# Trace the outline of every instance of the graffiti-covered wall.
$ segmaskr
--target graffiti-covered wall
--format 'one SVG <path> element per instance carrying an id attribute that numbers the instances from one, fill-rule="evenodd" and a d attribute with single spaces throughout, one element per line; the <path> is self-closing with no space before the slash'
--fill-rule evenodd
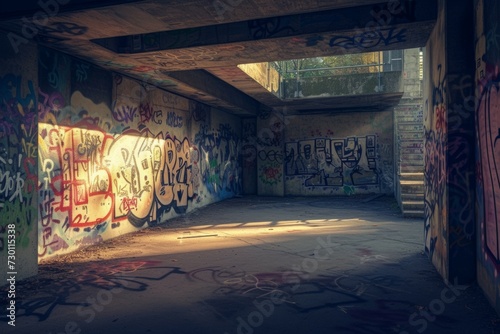
<path id="1" fill-rule="evenodd" d="M 441 5 L 438 20 L 427 44 L 425 57 L 424 72 L 429 74 L 424 80 L 424 90 L 425 160 L 424 178 L 425 186 L 425 248 L 441 275 L 447 277 L 448 273 L 447 256 L 447 229 L 448 225 L 446 212 L 447 198 L 447 192 L 445 192 L 446 180 L 446 159 L 445 150 L 447 129 L 446 124 L 447 120 L 446 105 L 447 100 L 445 76 L 446 72 L 445 53 L 445 16 L 443 4 Z"/>
<path id="2" fill-rule="evenodd" d="M 38 77 L 36 64 L 37 54 L 37 47 L 32 45 L 27 45 L 20 49 L 18 53 L 10 56 L 2 52 L 0 56 L 0 229 L 0 285 L 5 284 L 7 272 L 17 273 L 17 280 L 37 274 L 37 259 L 36 255 L 37 235 L 37 169 L 38 161 L 37 142 L 38 138 L 37 129 L 37 106 Z M 0 47 L 7 49 L 8 45 Z"/>
<path id="3" fill-rule="evenodd" d="M 290 116 L 286 118 L 285 139 L 284 169 L 285 179 L 285 191 L 287 195 L 347 195 L 369 193 L 392 193 L 394 176 L 393 143 L 393 116 L 391 111 L 383 112 L 365 112 L 342 114 L 301 116 L 301 117 Z"/>
<path id="4" fill-rule="evenodd" d="M 162 223 L 172 217 L 210 203 L 231 197 L 241 192 L 241 170 L 239 158 L 241 122 L 236 117 L 155 88 L 147 84 L 105 71 L 66 55 L 42 48 L 39 57 L 40 99 L 39 150 L 39 229 L 38 252 L 39 258 L 60 254 L 144 227 Z"/>
<path id="5" fill-rule="evenodd" d="M 284 132 L 287 125 L 286 120 L 283 114 L 276 112 L 262 112 L 257 119 L 257 132 L 255 137 L 250 137 L 250 143 L 254 145 L 257 156 L 257 185 L 258 195 L 269 196 L 284 196 Z"/>
<path id="6" fill-rule="evenodd" d="M 500 222 L 500 117 L 500 47 L 497 42 L 498 32 L 498 18 L 500 14 L 500 3 L 493 1 L 476 0 L 476 52 L 477 66 L 476 73 L 477 95 L 476 127 L 477 135 L 477 209 L 478 233 L 480 237 L 477 249 L 478 269 L 478 281 L 497 311 L 500 312 L 500 280 L 498 276 L 500 269 L 500 236 L 499 232 Z"/>
<path id="7" fill-rule="evenodd" d="M 257 159 L 258 155 L 257 130 L 257 122 L 255 118 L 246 118 L 242 120 L 242 136 L 241 153 L 240 151 L 242 166 L 242 173 L 244 176 L 242 179 L 243 194 L 253 195 L 257 194 Z"/>
<path id="8" fill-rule="evenodd" d="M 474 84 L 473 79 L 474 61 L 473 52 L 467 48 L 473 41 L 473 32 L 468 27 L 473 25 L 472 4 L 469 0 L 458 0 L 454 2 L 439 1 L 439 16 L 434 30 L 427 44 L 426 51 L 425 73 L 429 73 L 425 81 L 424 97 L 425 149 L 425 168 L 424 172 L 425 190 L 425 249 L 438 271 L 446 281 L 469 283 L 475 280 L 475 248 L 474 187 L 474 175 L 476 171 L 474 143 Z"/>

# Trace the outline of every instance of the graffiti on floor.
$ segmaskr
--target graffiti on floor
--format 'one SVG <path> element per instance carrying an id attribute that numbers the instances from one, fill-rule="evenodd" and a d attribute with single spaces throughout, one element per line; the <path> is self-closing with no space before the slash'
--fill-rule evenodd
<path id="1" fill-rule="evenodd" d="M 222 318 L 235 321 L 238 328 L 243 324 L 249 328 L 258 327 L 280 307 L 304 314 L 309 314 L 327 309 L 347 315 L 347 325 L 335 325 L 336 329 L 354 328 L 354 323 L 360 327 L 352 333 L 364 333 L 361 328 L 370 329 L 367 333 L 387 332 L 395 326 L 404 326 L 408 324 L 408 317 L 415 311 L 415 302 L 393 297 L 405 292 L 409 282 L 396 275 L 358 275 L 347 272 L 341 273 L 330 273 L 313 277 L 304 271 L 248 272 L 235 268 L 207 267 L 197 269 L 186 273 L 187 279 L 192 282 L 211 286 L 216 285 L 210 298 L 205 299 L 201 304 Z M 262 317 L 256 326 L 258 312 Z"/>
<path id="2" fill-rule="evenodd" d="M 16 317 L 35 317 L 40 321 L 44 321 L 50 318 L 55 311 L 68 306 L 75 308 L 77 313 L 85 319 L 84 315 L 89 316 L 96 303 L 100 303 L 102 307 L 111 303 L 113 296 L 123 291 L 132 292 L 142 292 L 148 290 L 152 282 L 164 281 L 175 275 L 186 275 L 180 268 L 164 265 L 161 261 L 134 260 L 130 261 L 114 261 L 103 263 L 84 264 L 83 271 L 74 266 L 74 274 L 68 274 L 67 268 L 60 269 L 54 266 L 49 267 L 41 267 L 40 277 L 36 283 L 37 291 L 31 291 L 32 294 L 18 299 L 16 304 L 17 310 Z M 94 296 L 84 292 L 84 297 L 77 295 L 90 287 L 99 289 Z M 30 290 L 36 288 L 27 281 L 24 293 L 28 294 Z"/>
<path id="3" fill-rule="evenodd" d="M 355 273 L 350 270 L 340 273 L 330 270 L 313 278 L 310 272 L 297 270 L 265 272 L 248 272 L 234 267 L 208 267 L 196 269 L 186 273 L 186 278 L 191 282 L 213 288 L 212 296 L 199 302 L 200 306 L 204 307 L 237 328 L 258 328 L 279 309 L 280 315 L 291 311 L 301 317 L 313 317 L 320 312 L 331 311 L 338 315 L 337 322 L 332 325 L 335 330 L 353 333 L 388 333 L 398 328 L 400 332 L 419 330 L 429 325 L 441 327 L 457 322 L 455 318 L 448 316 L 435 307 L 437 299 L 433 300 L 428 309 L 418 304 L 427 301 L 417 297 L 406 289 L 412 281 L 399 275 L 384 274 L 385 270 L 382 266 L 392 266 L 396 265 L 383 256 L 375 256 L 370 251 L 361 253 L 371 258 L 365 265 L 382 270 L 369 273 Z M 443 305 L 454 301 L 464 286 L 455 285 L 455 289 L 445 288 L 446 296 Z"/>
<path id="4" fill-rule="evenodd" d="M 246 299 L 268 299 L 275 295 L 279 295 L 282 303 L 301 312 L 307 312 L 326 307 L 335 307 L 339 305 L 361 303 L 365 300 L 360 296 L 364 293 L 357 290 L 353 291 L 348 279 L 341 277 L 322 277 L 315 279 L 307 279 L 308 274 L 304 272 L 274 272 L 252 273 L 218 267 L 208 267 L 194 270 L 186 274 L 188 279 L 193 282 L 214 283 L 220 286 L 213 291 L 214 299 L 205 301 L 209 304 L 213 302 L 215 306 L 217 298 L 238 297 Z M 321 297 L 310 300 L 312 296 Z"/>
<path id="5" fill-rule="evenodd" d="M 286 143 L 285 164 L 286 175 L 292 177 L 299 177 L 304 178 L 304 185 L 307 187 L 323 187 L 328 186 L 332 187 L 378 185 L 379 181 L 379 175 L 377 171 L 377 149 L 376 136 L 372 135 L 364 137 L 351 137 L 343 139 L 325 138 L 319 138 L 308 140 L 303 140 L 296 142 Z"/>

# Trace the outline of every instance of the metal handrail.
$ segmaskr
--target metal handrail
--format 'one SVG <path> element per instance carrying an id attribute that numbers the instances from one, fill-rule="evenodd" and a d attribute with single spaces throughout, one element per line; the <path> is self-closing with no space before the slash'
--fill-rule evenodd
<path id="1" fill-rule="evenodd" d="M 364 64 L 356 65 L 340 66 L 324 68 L 316 68 L 306 69 L 296 70 L 290 71 L 286 70 L 285 73 L 309 72 L 312 71 L 330 70 L 339 69 L 355 68 L 366 67 L 372 67 L 377 66 L 390 65 L 390 63 L 374 63 L 372 64 Z"/>
<path id="2" fill-rule="evenodd" d="M 313 75 L 313 77 L 338 76 L 332 71 L 347 69 L 364 68 L 371 67 L 375 67 L 378 69 L 372 74 L 378 74 L 378 86 L 381 87 L 381 80 L 382 72 L 386 72 L 384 66 L 391 65 L 391 62 L 382 62 L 381 55 L 382 54 L 378 53 L 378 62 L 367 64 L 366 63 L 350 65 L 339 66 L 329 67 L 311 68 L 301 69 L 290 69 L 287 61 L 283 67 L 278 65 L 277 62 L 270 62 L 270 65 L 274 67 L 277 71 L 279 76 L 280 88 L 278 93 L 280 98 L 283 98 L 283 92 L 280 85 L 284 82 L 284 75 L 291 74 L 296 74 L 288 79 L 295 80 L 295 87 L 296 95 L 299 96 L 300 91 L 301 73 L 313 72 L 330 71 L 331 74 L 327 74 Z"/>

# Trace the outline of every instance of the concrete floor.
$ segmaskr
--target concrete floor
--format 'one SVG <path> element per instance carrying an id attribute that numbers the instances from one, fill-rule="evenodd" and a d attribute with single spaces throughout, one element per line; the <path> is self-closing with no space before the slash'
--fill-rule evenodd
<path id="1" fill-rule="evenodd" d="M 418 219 L 403 219 L 393 198 L 384 197 L 368 201 L 366 197 L 328 198 L 275 198 L 245 197 L 218 203 L 171 221 L 167 225 L 148 229 L 42 263 L 39 277 L 18 283 L 16 328 L 7 325 L 3 316 L 0 323 L 0 333 L 219 333 L 315 333 L 500 333 L 500 321 L 477 286 L 446 286 L 423 252 L 423 221 Z"/>

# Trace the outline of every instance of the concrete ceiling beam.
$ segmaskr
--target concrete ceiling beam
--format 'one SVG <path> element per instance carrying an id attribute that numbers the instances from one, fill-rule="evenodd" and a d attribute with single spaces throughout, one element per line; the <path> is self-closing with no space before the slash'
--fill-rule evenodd
<path id="1" fill-rule="evenodd" d="M 211 74 L 203 70 L 193 70 L 189 71 L 170 72 L 168 76 L 189 86 L 210 96 L 223 101 L 240 109 L 244 110 L 251 115 L 258 115 L 261 111 L 270 109 L 256 100 L 237 89 L 231 85 Z"/>

